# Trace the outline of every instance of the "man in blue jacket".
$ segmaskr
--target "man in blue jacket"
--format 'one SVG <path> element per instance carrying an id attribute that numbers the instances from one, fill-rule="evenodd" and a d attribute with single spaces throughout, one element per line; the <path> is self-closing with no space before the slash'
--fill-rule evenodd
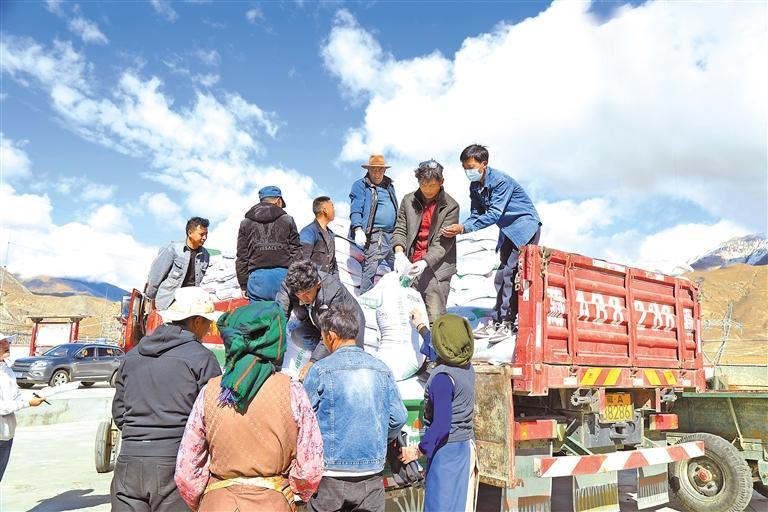
<path id="1" fill-rule="evenodd" d="M 530 198 L 518 182 L 503 172 L 488 166 L 489 151 L 481 145 L 473 144 L 463 150 L 460 157 L 466 175 L 470 182 L 471 216 L 462 224 L 454 224 L 443 229 L 442 233 L 446 236 L 455 236 L 462 233 L 470 233 L 495 224 L 500 228 L 497 250 L 500 254 L 501 265 L 496 274 L 497 301 L 495 309 L 496 323 L 484 332 L 477 332 L 476 335 L 485 335 L 498 341 L 517 331 L 516 321 L 518 310 L 518 297 L 513 285 L 517 274 L 517 264 L 520 248 L 529 244 L 539 243 L 541 222 L 538 214 Z"/>
<path id="2" fill-rule="evenodd" d="M 361 166 L 369 171 L 364 177 L 354 182 L 350 194 L 350 235 L 365 252 L 360 289 L 361 294 L 372 288 L 378 265 L 385 260 L 390 268 L 394 269 L 394 256 L 392 244 L 392 234 L 394 230 L 398 208 L 398 203 L 394 187 L 390 178 L 384 175 L 388 166 L 383 155 L 371 155 L 367 164 Z"/>
<path id="3" fill-rule="evenodd" d="M 317 491 L 307 505 L 308 512 L 328 512 L 344 510 L 363 510 L 373 512 L 384 512 L 384 488 L 382 478 L 388 443 L 395 439 L 407 419 L 407 414 L 391 370 L 380 360 L 364 351 L 355 341 L 359 333 L 358 308 L 351 304 L 335 303 L 320 317 L 322 341 L 330 354 L 313 365 L 307 375 L 304 386 L 317 418 L 323 440 L 324 472 Z"/>

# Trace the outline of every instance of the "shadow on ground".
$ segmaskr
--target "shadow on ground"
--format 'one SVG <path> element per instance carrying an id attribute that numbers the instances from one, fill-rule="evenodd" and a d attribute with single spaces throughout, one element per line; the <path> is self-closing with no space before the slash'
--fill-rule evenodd
<path id="1" fill-rule="evenodd" d="M 53 497 L 40 501 L 39 504 L 29 510 L 29 512 L 60 512 L 76 510 L 93 507 L 110 503 L 110 495 L 89 495 L 95 490 L 91 489 L 76 489 L 65 492 Z"/>

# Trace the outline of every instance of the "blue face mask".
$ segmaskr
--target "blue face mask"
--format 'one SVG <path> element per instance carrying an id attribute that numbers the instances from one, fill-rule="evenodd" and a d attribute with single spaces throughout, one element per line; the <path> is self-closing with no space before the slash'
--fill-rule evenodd
<path id="1" fill-rule="evenodd" d="M 471 181 L 471 182 L 475 182 L 479 181 L 482 177 L 482 174 L 479 168 L 470 168 L 468 169 L 464 169 L 467 179 Z"/>

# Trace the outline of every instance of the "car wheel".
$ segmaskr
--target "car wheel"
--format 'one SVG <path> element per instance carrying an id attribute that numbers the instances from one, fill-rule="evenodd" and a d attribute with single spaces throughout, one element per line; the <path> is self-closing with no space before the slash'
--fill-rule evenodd
<path id="1" fill-rule="evenodd" d="M 94 385 L 96 383 L 94 382 L 82 382 L 79 384 L 83 387 L 90 387 Z"/>
<path id="2" fill-rule="evenodd" d="M 34 383 L 17 383 L 20 388 L 25 389 L 29 389 L 33 387 L 34 385 Z"/>
<path id="3" fill-rule="evenodd" d="M 68 383 L 70 379 L 69 375 L 66 370 L 57 370 L 52 376 L 49 382 L 50 386 L 57 386 Z"/>
<path id="4" fill-rule="evenodd" d="M 112 375 L 109 381 L 111 387 L 116 387 L 117 373 L 117 371 L 115 371 Z"/>

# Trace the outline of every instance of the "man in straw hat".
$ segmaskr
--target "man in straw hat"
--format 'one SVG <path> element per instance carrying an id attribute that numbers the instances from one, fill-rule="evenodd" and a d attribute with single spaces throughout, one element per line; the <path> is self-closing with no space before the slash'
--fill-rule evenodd
<path id="1" fill-rule="evenodd" d="M 286 318 L 281 307 L 273 301 L 258 301 L 221 316 L 218 324 L 226 350 L 225 375 L 211 379 L 198 396 L 187 424 L 177 460 L 175 479 L 182 497 L 193 510 L 221 512 L 243 510 L 289 511 L 294 509 L 294 493 L 306 501 L 315 493 L 323 472 L 323 450 L 322 439 L 315 414 L 301 384 L 278 372 L 286 349 Z"/>
<path id="2" fill-rule="evenodd" d="M 10 337 L 0 333 L 0 480 L 1 482 L 8 463 L 16 426 L 15 412 L 24 408 L 38 406 L 43 402 L 43 398 L 35 397 L 28 399 L 23 398 L 18 387 L 14 373 L 5 361 L 10 355 Z"/>
<path id="3" fill-rule="evenodd" d="M 212 378 L 222 373 L 214 355 L 199 342 L 222 313 L 214 311 L 214 303 L 209 293 L 198 287 L 177 288 L 174 302 L 165 310 L 159 312 L 165 323 L 143 338 L 135 348 L 128 352 L 118 371 L 112 412 L 115 423 L 122 431 L 122 445 L 111 487 L 111 503 L 113 511 L 167 511 L 184 510 L 186 506 L 177 489 L 174 479 L 175 463 L 186 422 L 201 388 Z"/>
<path id="4" fill-rule="evenodd" d="M 385 260 L 390 268 L 394 268 L 394 256 L 392 250 L 392 234 L 394 230 L 398 208 L 398 203 L 392 180 L 384 174 L 389 167 L 383 155 L 371 155 L 367 163 L 361 166 L 367 170 L 366 175 L 353 183 L 350 195 L 350 235 L 365 252 L 360 289 L 361 294 L 367 292 L 373 285 L 373 281 L 380 263 Z"/>

